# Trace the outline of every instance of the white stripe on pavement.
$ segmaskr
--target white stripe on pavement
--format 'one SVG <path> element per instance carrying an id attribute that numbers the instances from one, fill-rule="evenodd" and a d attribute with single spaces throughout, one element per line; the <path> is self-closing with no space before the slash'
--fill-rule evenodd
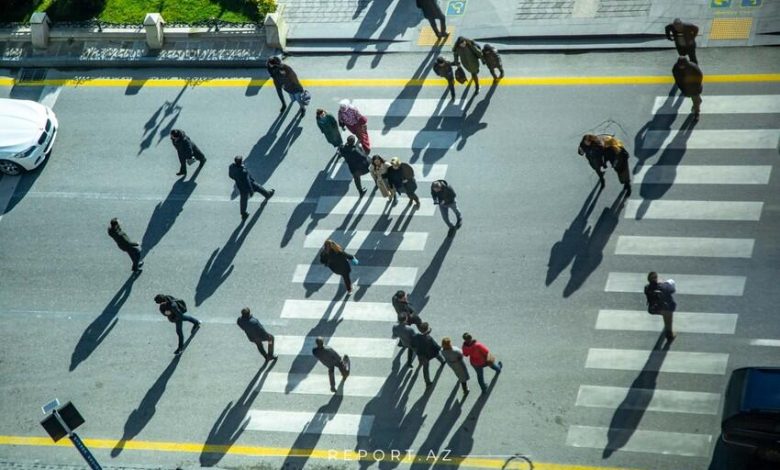
<path id="1" fill-rule="evenodd" d="M 742 166 L 730 165 L 655 165 L 642 167 L 636 175 L 635 180 L 644 184 L 709 184 L 732 185 L 763 185 L 769 182 L 772 167 L 763 165 L 746 165 Z"/>
<path id="2" fill-rule="evenodd" d="M 458 132 L 438 130 L 434 131 L 422 131 L 390 130 L 386 134 L 379 130 L 370 130 L 370 136 L 372 149 L 378 148 L 389 149 L 403 149 L 407 151 L 410 149 L 424 149 L 428 148 L 439 149 L 448 149 L 458 140 Z"/>
<path id="3" fill-rule="evenodd" d="M 351 277 L 356 286 L 413 286 L 417 275 L 418 268 L 410 267 L 378 266 L 366 266 L 360 265 L 352 269 Z M 296 268 L 291 282 L 309 284 L 337 284 L 342 282 L 342 278 L 330 271 L 327 267 L 318 265 L 299 265 Z"/>
<path id="4" fill-rule="evenodd" d="M 298 300 L 287 299 L 284 304 L 280 318 L 301 319 L 321 319 L 325 320 L 338 319 L 354 321 L 397 322 L 397 316 L 390 302 L 356 302 L 340 301 Z"/>
<path id="5" fill-rule="evenodd" d="M 749 344 L 753 346 L 763 346 L 776 347 L 780 347 L 780 339 L 751 339 Z"/>
<path id="6" fill-rule="evenodd" d="M 261 392 L 319 395 L 332 395 L 328 374 L 303 374 L 270 372 L 266 375 L 262 385 Z M 386 379 L 381 377 L 374 377 L 356 376 L 350 374 L 349 378 L 345 381 L 343 389 L 343 397 L 373 397 L 378 395 Z M 336 380 L 340 380 L 338 371 Z"/>
<path id="7" fill-rule="evenodd" d="M 645 410 L 650 411 L 717 415 L 720 401 L 720 394 L 714 393 L 651 389 L 582 385 L 581 384 L 576 401 L 576 406 L 630 410 Z"/>
<path id="8" fill-rule="evenodd" d="M 444 117 L 461 117 L 463 113 L 464 100 L 458 100 L 454 102 L 448 100 L 432 99 L 355 99 L 351 103 L 357 107 L 362 114 L 368 116 L 411 117 L 429 117 L 433 116 Z"/>
<path id="9" fill-rule="evenodd" d="M 326 338 L 326 344 L 336 350 L 339 354 L 362 358 L 392 358 L 395 352 L 396 340 L 390 339 L 388 331 L 388 339 L 355 337 L 336 337 Z M 293 336 L 275 335 L 275 354 L 288 356 L 293 355 L 311 356 L 313 360 L 312 350 L 315 346 L 316 336 Z"/>
<path id="10" fill-rule="evenodd" d="M 361 230 L 349 232 L 342 232 L 327 230 L 314 230 L 304 238 L 304 248 L 321 248 L 326 239 L 332 239 L 349 251 L 364 250 L 393 251 L 424 251 L 428 236 L 428 232 L 419 232 L 367 231 Z"/>
<path id="11" fill-rule="evenodd" d="M 420 164 L 410 164 L 414 171 L 415 180 L 418 182 L 432 182 L 441 179 L 445 179 L 448 166 L 447 164 L 434 164 L 430 165 Z M 340 181 L 352 181 L 353 179 L 348 167 L 344 162 L 340 160 L 333 167 L 328 174 L 328 179 Z M 361 179 L 374 183 L 370 174 L 365 174 Z"/>
<path id="12" fill-rule="evenodd" d="M 248 415 L 249 419 L 246 429 L 251 431 L 284 432 L 303 434 L 343 435 L 350 436 L 367 436 L 371 432 L 374 416 L 340 413 L 336 414 L 326 413 L 265 410 L 249 410 Z"/>
<path id="13" fill-rule="evenodd" d="M 738 316 L 737 314 L 688 312 L 675 311 L 673 321 L 674 331 L 688 333 L 717 334 L 734 334 Z M 604 330 L 645 331 L 661 332 L 663 326 L 663 321 L 660 315 L 651 315 L 647 311 L 637 310 L 600 310 L 596 322 L 596 329 Z"/>
<path id="14" fill-rule="evenodd" d="M 676 237 L 654 236 L 619 236 L 615 250 L 615 255 L 660 256 L 698 257 L 733 258 L 750 258 L 753 252 L 754 244 L 754 239 L 715 238 L 705 237 Z"/>
<path id="15" fill-rule="evenodd" d="M 713 353 L 646 350 L 608 349 L 590 348 L 586 361 L 586 368 L 597 369 L 625 370 L 638 371 L 654 371 L 668 373 L 679 373 L 725 375 L 729 355 L 722 353 Z"/>
<path id="16" fill-rule="evenodd" d="M 708 275 L 676 274 L 661 273 L 664 279 L 675 279 L 677 294 L 696 295 L 706 295 L 739 296 L 743 295 L 746 278 L 742 276 Z M 605 288 L 605 292 L 620 292 L 643 293 L 647 280 L 647 273 L 609 272 Z"/>
<path id="17" fill-rule="evenodd" d="M 238 199 L 225 195 L 220 196 L 214 195 L 193 195 L 189 196 L 181 193 L 173 193 L 168 195 L 160 194 L 132 194 L 110 193 L 88 192 L 72 192 L 56 191 L 52 192 L 36 191 L 31 191 L 24 196 L 27 198 L 31 197 L 45 199 L 78 199 L 101 200 L 138 201 L 161 201 L 165 200 L 172 201 L 202 202 L 220 202 L 238 204 Z M 317 202 L 317 198 L 292 197 L 286 197 L 275 194 L 273 198 L 269 200 L 269 203 L 307 204 L 313 204 Z M 254 201 L 262 202 L 262 198 L 259 197 L 249 200 Z"/>
<path id="18" fill-rule="evenodd" d="M 386 199 L 379 197 L 367 197 L 359 198 L 355 196 L 345 196 L 341 197 L 325 196 L 319 198 L 315 210 L 315 214 L 322 214 L 343 215 L 352 214 L 381 215 L 386 212 L 389 215 L 400 215 L 403 211 L 408 215 L 430 216 L 434 214 L 435 207 L 430 199 L 420 199 L 422 206 L 418 209 L 409 208 L 403 199 L 395 206 L 391 206 Z"/>
<path id="19" fill-rule="evenodd" d="M 657 454 L 702 457 L 709 457 L 712 435 L 669 432 L 670 431 L 648 431 L 629 429 L 583 426 L 570 426 L 566 441 L 567 446 L 635 452 L 657 453 Z"/>
<path id="20" fill-rule="evenodd" d="M 696 130 L 690 131 L 688 136 L 677 138 L 679 131 L 675 130 L 648 131 L 644 140 L 640 146 L 644 149 L 661 149 L 665 148 L 680 149 L 776 149 L 780 136 L 780 129 L 718 129 L 716 130 Z"/>
<path id="21" fill-rule="evenodd" d="M 637 217 L 639 209 L 642 205 L 647 205 L 646 210 L 642 216 L 643 219 L 694 220 L 748 221 L 760 221 L 763 206 L 763 202 L 745 201 L 698 201 L 676 200 L 640 200 L 632 199 L 627 202 L 624 218 L 632 218 Z"/>
<path id="22" fill-rule="evenodd" d="M 780 113 L 780 95 L 708 95 L 706 98 L 706 105 L 701 107 L 701 114 L 749 114 Z M 676 109 L 671 107 L 665 107 L 664 104 L 668 98 L 667 96 L 659 96 L 655 98 L 652 114 L 672 114 L 685 115 L 690 113 L 689 107 L 684 105 L 680 106 Z"/>

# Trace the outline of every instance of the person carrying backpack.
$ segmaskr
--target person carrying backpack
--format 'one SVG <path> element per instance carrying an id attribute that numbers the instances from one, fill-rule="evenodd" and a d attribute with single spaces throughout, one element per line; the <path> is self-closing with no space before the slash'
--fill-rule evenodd
<path id="1" fill-rule="evenodd" d="M 170 295 L 157 294 L 154 298 L 155 302 L 159 305 L 159 309 L 160 313 L 167 317 L 169 321 L 176 324 L 176 331 L 178 338 L 178 347 L 173 353 L 178 356 L 183 351 L 184 343 L 182 328 L 183 321 L 188 321 L 194 325 L 191 331 L 191 337 L 200 329 L 202 322 L 189 315 L 186 315 L 187 307 L 185 302 Z"/>
<path id="2" fill-rule="evenodd" d="M 644 289 L 648 309 L 648 313 L 655 315 L 661 315 L 664 323 L 664 333 L 668 342 L 674 341 L 676 335 L 672 329 L 673 315 L 676 308 L 676 304 L 672 296 L 676 291 L 676 285 L 675 281 L 671 279 L 665 280 L 660 278 L 656 272 L 650 272 L 647 277 L 648 283 Z"/>

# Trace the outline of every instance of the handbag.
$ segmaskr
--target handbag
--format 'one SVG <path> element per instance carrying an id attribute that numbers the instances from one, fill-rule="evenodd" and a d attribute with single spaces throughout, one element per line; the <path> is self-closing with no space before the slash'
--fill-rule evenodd
<path id="1" fill-rule="evenodd" d="M 461 84 L 465 83 L 467 79 L 465 71 L 462 66 L 459 65 L 456 69 L 455 72 L 455 78 L 457 82 Z"/>
<path id="2" fill-rule="evenodd" d="M 301 103 L 305 106 L 309 105 L 311 101 L 311 95 L 309 91 L 308 90 L 304 90 L 300 95 L 299 99 Z"/>
<path id="3" fill-rule="evenodd" d="M 494 365 L 496 361 L 496 357 L 491 353 L 488 353 L 486 360 L 486 365 L 490 366 Z"/>

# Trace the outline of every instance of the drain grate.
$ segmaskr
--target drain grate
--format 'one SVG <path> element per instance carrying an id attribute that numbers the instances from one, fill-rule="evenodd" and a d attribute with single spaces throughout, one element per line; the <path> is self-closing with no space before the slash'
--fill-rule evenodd
<path id="1" fill-rule="evenodd" d="M 23 83 L 36 82 L 41 81 L 45 79 L 47 75 L 47 69 L 43 68 L 22 68 L 19 72 L 17 76 L 17 83 Z"/>

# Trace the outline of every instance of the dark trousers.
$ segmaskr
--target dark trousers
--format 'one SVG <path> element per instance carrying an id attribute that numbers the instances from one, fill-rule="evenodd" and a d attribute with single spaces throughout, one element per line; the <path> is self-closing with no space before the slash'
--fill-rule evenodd
<path id="1" fill-rule="evenodd" d="M 497 66 L 499 67 L 488 67 L 489 70 L 491 74 L 494 79 L 503 78 L 504 76 L 504 71 L 502 66 Z M 499 74 L 496 73 L 496 70 L 498 70 Z"/>
<path id="2" fill-rule="evenodd" d="M 240 192 L 240 209 L 241 215 L 247 214 L 247 206 L 248 200 L 252 194 L 248 192 Z M 270 194 L 264 187 L 253 181 L 252 183 L 252 189 L 257 192 L 261 194 L 266 198 L 270 197 Z"/>
<path id="3" fill-rule="evenodd" d="M 284 98 L 282 85 L 281 83 L 277 85 L 278 84 L 274 83 L 277 94 L 283 106 L 287 106 Z"/>
<path id="4" fill-rule="evenodd" d="M 429 22 L 433 31 L 436 35 L 440 37 L 446 34 L 446 17 L 442 12 L 440 15 L 438 14 L 435 16 L 426 18 Z M 437 28 L 436 21 L 437 18 L 440 21 L 441 29 Z"/>
<path id="5" fill-rule="evenodd" d="M 476 73 L 472 73 L 471 76 L 472 79 L 475 85 L 475 91 L 478 92 L 480 88 L 480 86 L 478 76 Z"/>
<path id="6" fill-rule="evenodd" d="M 353 290 L 352 289 L 352 284 L 350 276 L 350 274 L 348 273 L 342 275 L 342 278 L 344 282 L 345 288 L 349 291 Z"/>
<path id="7" fill-rule="evenodd" d="M 349 374 L 349 364 L 342 360 L 336 366 L 332 366 L 328 368 L 328 373 L 331 389 L 335 389 L 335 369 L 337 366 L 343 379 L 347 379 L 346 378 Z"/>
<path id="8" fill-rule="evenodd" d="M 270 338 L 268 342 L 268 351 L 266 352 L 262 341 L 256 341 L 255 343 L 260 354 L 267 360 L 274 356 L 274 341 L 275 339 L 273 335 L 269 335 Z"/>
<path id="9" fill-rule="evenodd" d="M 674 335 L 672 326 L 673 322 L 673 311 L 661 311 L 661 315 L 663 319 L 664 327 L 664 334 L 667 339 L 672 339 Z"/>
<path id="10" fill-rule="evenodd" d="M 423 370 L 423 376 L 426 384 L 431 383 L 430 377 L 429 366 L 430 361 L 434 358 L 430 358 L 419 356 L 419 363 Z M 441 355 L 437 355 L 435 358 L 442 364 L 445 362 Z"/>
<path id="11" fill-rule="evenodd" d="M 361 181 L 361 177 L 362 175 L 358 172 L 356 172 L 352 174 L 353 178 L 353 180 L 358 191 L 361 193 L 363 192 L 363 189 Z"/>
<path id="12" fill-rule="evenodd" d="M 137 247 L 132 247 L 125 251 L 129 256 L 133 264 L 132 268 L 134 271 L 138 269 L 138 265 L 140 261 L 141 255 L 141 250 Z"/>
<path id="13" fill-rule="evenodd" d="M 194 157 L 199 163 L 201 166 L 206 160 L 205 156 L 195 144 L 193 144 L 193 153 L 192 157 Z M 179 173 L 182 173 L 186 175 L 187 171 L 187 159 L 179 155 L 180 166 Z"/>
<path id="14" fill-rule="evenodd" d="M 677 51 L 680 56 L 688 56 L 691 62 L 698 64 L 696 53 L 696 49 L 695 45 L 690 47 L 681 47 L 677 46 Z"/>
<path id="15" fill-rule="evenodd" d="M 475 366 L 472 364 L 476 374 L 478 383 L 483 391 L 487 389 L 487 386 L 484 380 L 484 368 L 489 367 L 495 371 L 500 373 L 501 369 L 497 364 L 494 363 L 489 365 L 487 364 L 480 366 Z"/>
<path id="16" fill-rule="evenodd" d="M 420 201 L 418 197 L 415 192 L 417 187 L 416 183 L 412 181 L 413 182 L 408 182 L 404 184 L 404 188 L 407 195 L 411 201 L 415 202 L 418 207 L 420 205 Z"/>
<path id="17" fill-rule="evenodd" d="M 452 100 L 456 99 L 455 98 L 455 84 L 454 77 L 455 76 L 451 75 L 450 76 L 444 77 L 447 81 L 447 90 L 450 94 Z"/>
<path id="18" fill-rule="evenodd" d="M 178 350 L 183 348 L 184 341 L 182 329 L 182 325 L 184 321 L 188 321 L 194 325 L 198 325 L 200 322 L 192 316 L 186 314 L 182 314 L 179 320 L 176 321 L 176 331 L 178 338 Z"/>

